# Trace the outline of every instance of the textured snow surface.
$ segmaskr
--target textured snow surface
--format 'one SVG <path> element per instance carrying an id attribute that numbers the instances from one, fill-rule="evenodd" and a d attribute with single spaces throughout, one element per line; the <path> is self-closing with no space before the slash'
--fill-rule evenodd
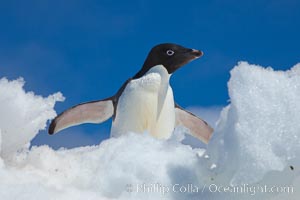
<path id="1" fill-rule="evenodd" d="M 133 133 L 129 133 L 118 138 L 111 138 L 98 145 L 67 149 L 54 150 L 45 145 L 29 149 L 29 143 L 39 131 L 45 128 L 48 120 L 53 118 L 56 114 L 53 108 L 56 101 L 63 101 L 63 96 L 58 93 L 45 98 L 30 92 L 25 92 L 23 88 L 24 83 L 22 79 L 9 81 L 3 77 L 0 81 L 0 199 L 10 200 L 15 199 L 77 200 L 82 199 L 96 200 L 107 199 L 187 199 L 299 199 L 300 177 L 300 64 L 287 71 L 275 71 L 271 69 L 249 64 L 241 61 L 231 72 L 231 77 L 228 83 L 230 104 L 222 110 L 212 140 L 205 149 L 195 148 L 194 141 L 184 140 L 186 130 L 182 128 L 177 128 L 173 137 L 168 140 L 157 140 L 145 133 L 141 135 Z"/>
<path id="2" fill-rule="evenodd" d="M 4 157 L 10 156 L 10 154 L 14 154 L 17 150 L 24 148 L 28 148 L 30 142 L 41 129 L 45 129 L 47 120 L 55 117 L 56 113 L 53 109 L 54 105 L 56 101 L 61 101 L 64 99 L 61 93 L 57 93 L 49 96 L 45 98 L 36 95 L 32 92 L 25 92 L 23 88 L 24 84 L 24 79 L 18 79 L 13 81 L 9 81 L 5 78 L 0 79 L 0 80 L 0 124 L 2 145 L 1 156 Z"/>

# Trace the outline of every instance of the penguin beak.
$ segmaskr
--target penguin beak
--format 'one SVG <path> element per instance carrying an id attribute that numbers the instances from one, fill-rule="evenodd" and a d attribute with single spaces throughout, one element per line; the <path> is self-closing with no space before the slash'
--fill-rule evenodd
<path id="1" fill-rule="evenodd" d="M 193 59 L 201 58 L 199 57 L 203 56 L 203 52 L 199 50 L 193 49 L 191 49 L 190 54 L 195 58 Z"/>
<path id="2" fill-rule="evenodd" d="M 196 59 L 200 58 L 203 54 L 203 52 L 199 50 L 193 49 L 186 49 L 188 50 L 184 53 L 182 59 L 183 57 L 183 61 L 177 68 L 181 67 L 186 64 Z"/>

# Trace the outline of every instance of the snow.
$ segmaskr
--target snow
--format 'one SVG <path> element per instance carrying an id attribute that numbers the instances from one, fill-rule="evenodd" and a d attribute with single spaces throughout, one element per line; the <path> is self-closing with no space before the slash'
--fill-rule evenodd
<path id="1" fill-rule="evenodd" d="M 57 93 L 49 96 L 46 98 L 42 98 L 41 96 L 37 96 L 32 92 L 24 92 L 23 87 L 25 82 L 21 78 L 13 81 L 9 81 L 5 78 L 0 79 L 0 126 L 2 139 L 2 145 L 1 156 L 4 157 L 10 156 L 10 155 L 15 153 L 22 148 L 28 148 L 30 141 L 34 138 L 38 131 L 46 128 L 46 124 L 47 120 L 53 118 L 56 114 L 53 108 L 56 101 L 62 101 L 63 97 L 61 93 Z"/>
<path id="2" fill-rule="evenodd" d="M 293 160 L 300 151 L 300 122 L 300 65 L 296 66 L 289 71 L 285 72 L 274 72 L 271 68 L 265 69 L 242 61 L 237 67 L 231 71 L 231 79 L 228 84 L 231 103 L 229 107 L 225 110 L 223 114 L 228 116 L 222 118 L 220 124 L 225 124 L 224 128 L 220 126 L 216 131 L 216 135 L 222 135 L 222 139 L 218 138 L 215 145 L 220 141 L 224 141 L 224 149 L 226 149 L 226 153 L 231 152 L 228 156 L 228 162 L 233 162 L 229 157 L 239 158 L 235 173 L 231 180 L 232 184 L 253 183 L 260 181 L 263 176 L 270 170 L 282 171 L 287 166 L 293 164 Z M 233 139 L 238 141 L 233 143 L 229 141 Z M 224 154 L 217 154 L 225 158 Z M 210 147 L 215 149 L 213 143 Z M 250 173 L 251 177 L 245 176 Z M 223 159 L 222 164 L 226 164 Z M 229 128 L 231 130 L 225 131 Z"/>
<path id="3" fill-rule="evenodd" d="M 300 64 L 296 65 L 290 70 L 285 72 L 281 71 L 274 71 L 271 67 L 265 68 L 255 65 L 250 65 L 246 62 L 240 62 L 231 72 L 231 78 L 228 84 L 229 92 L 231 103 L 222 111 L 220 119 L 213 138 L 208 147 L 207 154 L 210 155 L 211 163 L 215 163 L 217 167 L 213 171 L 216 180 L 221 183 L 229 183 L 232 185 L 253 184 L 252 185 L 258 184 L 263 185 L 267 184 L 278 185 L 290 185 L 299 174 L 300 158 L 300 94 Z M 291 171 L 290 166 L 296 168 Z"/>
<path id="4" fill-rule="evenodd" d="M 53 108 L 55 103 L 63 100 L 62 94 L 57 93 L 45 98 L 23 90 L 24 81 L 20 79 L 12 81 L 2 78 L 0 84 L 0 199 L 25 199 L 68 200 L 87 199 L 91 200 L 112 199 L 216 199 L 299 199 L 300 177 L 300 132 L 300 63 L 287 71 L 275 71 L 271 68 L 266 68 L 241 62 L 231 70 L 231 77 L 228 83 L 230 104 L 222 110 L 211 142 L 204 148 L 197 148 L 185 139 L 185 128 L 179 127 L 174 132 L 174 136 L 168 140 L 160 140 L 153 138 L 147 133 L 141 134 L 129 133 L 120 137 L 107 139 L 98 145 L 66 149 L 54 150 L 46 145 L 28 148 L 30 142 L 40 130 L 45 129 L 48 120 L 52 119 L 56 114 Z"/>

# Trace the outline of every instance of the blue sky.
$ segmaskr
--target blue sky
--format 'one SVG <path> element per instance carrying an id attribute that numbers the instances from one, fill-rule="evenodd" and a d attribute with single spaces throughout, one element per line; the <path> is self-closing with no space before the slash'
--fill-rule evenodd
<path id="1" fill-rule="evenodd" d="M 187 47 L 199 49 L 204 51 L 204 56 L 180 69 L 172 77 L 171 83 L 174 91 L 175 100 L 184 107 L 193 106 L 200 106 L 205 107 L 228 104 L 227 82 L 229 78 L 229 72 L 237 62 L 242 60 L 280 70 L 285 70 L 300 61 L 300 1 L 293 0 L 225 1 L 218 0 L 210 1 L 167 1 L 151 0 L 129 1 L 37 1 L 0 1 L 0 77 L 5 76 L 11 80 L 21 76 L 26 80 L 26 89 L 45 96 L 58 91 L 62 92 L 66 98 L 65 102 L 56 105 L 57 113 L 82 102 L 104 98 L 113 95 L 124 81 L 135 73 L 141 67 L 148 52 L 154 45 L 165 42 L 177 43 Z M 109 136 L 101 132 L 107 132 L 109 128 L 109 122 L 102 125 L 85 125 L 73 128 L 55 136 L 57 140 L 50 138 L 43 132 L 35 142 L 39 144 L 47 141 L 54 144 L 58 140 L 71 140 L 80 135 L 88 136 L 86 144 L 94 143 Z"/>

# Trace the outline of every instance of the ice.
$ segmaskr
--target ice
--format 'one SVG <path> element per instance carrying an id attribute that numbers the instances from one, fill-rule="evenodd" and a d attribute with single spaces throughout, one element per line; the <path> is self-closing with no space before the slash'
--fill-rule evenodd
<path id="1" fill-rule="evenodd" d="M 0 199 L 12 200 L 41 199 L 50 200 L 87 199 L 91 200 L 114 199 L 122 200 L 129 199 L 166 199 L 173 200 L 214 199 L 300 199 L 300 157 L 300 63 L 287 71 L 274 71 L 271 67 L 267 68 L 245 62 L 241 62 L 231 70 L 231 77 L 228 83 L 230 104 L 222 109 L 211 143 L 206 146 L 202 144 L 200 149 L 185 139 L 186 128 L 180 127 L 176 129 L 173 137 L 168 140 L 160 140 L 153 138 L 147 133 L 142 134 L 130 133 L 117 138 L 111 138 L 104 141 L 99 145 L 55 150 L 46 145 L 28 148 L 28 144 L 38 131 L 45 128 L 47 120 L 55 116 L 54 106 L 55 102 L 62 99 L 62 95 L 58 93 L 45 98 L 35 95 L 31 92 L 25 92 L 23 88 L 24 83 L 22 79 L 11 81 L 3 78 L 0 82 Z M 210 120 L 215 120 L 215 115 L 220 111 L 217 106 L 206 115 L 213 116 Z M 204 110 L 200 108 L 199 115 Z M 264 192 L 264 186 L 269 190 Z"/>
<path id="2" fill-rule="evenodd" d="M 231 78 L 228 84 L 230 100 L 230 105 L 223 109 L 220 119 L 212 140 L 208 147 L 208 154 L 210 155 L 211 163 L 215 163 L 217 167 L 213 172 L 217 181 L 224 184 L 239 185 L 246 184 L 253 185 L 257 184 L 280 185 L 291 185 L 297 175 L 299 178 L 300 153 L 300 64 L 296 65 L 290 70 L 285 72 L 281 71 L 275 71 L 271 68 L 265 68 L 255 65 L 251 65 L 246 62 L 240 62 L 231 72 Z M 290 170 L 292 166 L 295 170 Z"/>
<path id="3" fill-rule="evenodd" d="M 22 78 L 12 81 L 8 81 L 5 77 L 0 80 L 0 122 L 2 146 L 1 155 L 2 157 L 6 157 L 17 152 L 19 150 L 23 148 L 28 148 L 28 145 L 38 132 L 40 130 L 46 128 L 46 123 L 48 119 L 55 117 L 56 113 L 53 109 L 55 102 L 63 100 L 62 94 L 58 93 L 51 95 L 46 98 L 40 96 L 36 96 L 33 92 L 25 92 L 23 88 L 24 82 Z"/>
<path id="4" fill-rule="evenodd" d="M 197 171 L 195 170 L 199 164 L 198 156 L 190 146 L 184 145 L 174 139 L 173 140 L 163 141 L 152 138 L 149 134 L 140 135 L 133 133 L 128 133 L 128 135 L 117 138 L 112 138 L 103 142 L 98 146 L 83 147 L 67 150 L 63 149 L 55 151 L 47 146 L 35 147 L 28 151 L 19 153 L 8 166 L 9 170 L 0 170 L 0 196 L 4 197 L 8 197 L 12 189 L 7 190 L 8 185 L 20 191 L 17 191 L 19 196 L 14 196 L 18 199 L 24 199 L 32 193 L 36 194 L 36 199 L 43 197 L 43 199 L 53 199 L 58 196 L 50 194 L 51 192 L 56 193 L 73 191 L 77 192 L 84 191 L 87 199 L 91 197 L 98 197 L 125 199 L 151 199 L 155 198 L 159 199 L 163 197 L 172 198 L 172 193 L 164 194 L 157 192 L 131 192 L 126 191 L 126 186 L 131 184 L 134 191 L 139 185 L 159 183 L 165 186 L 171 185 L 179 181 L 182 183 L 197 183 Z M 72 199 L 72 194 L 71 196 L 65 199 Z"/>

